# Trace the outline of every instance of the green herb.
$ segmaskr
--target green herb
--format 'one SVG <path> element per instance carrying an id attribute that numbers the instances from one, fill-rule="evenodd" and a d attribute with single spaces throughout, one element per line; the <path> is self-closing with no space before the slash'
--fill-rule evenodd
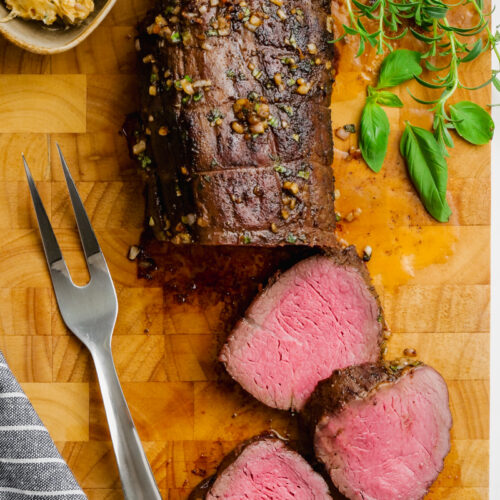
<path id="1" fill-rule="evenodd" d="M 297 240 L 297 238 L 293 233 L 289 233 L 286 238 L 286 241 L 291 244 L 295 244 Z"/>
<path id="2" fill-rule="evenodd" d="M 274 167 L 274 170 L 279 173 L 283 173 L 283 174 L 287 172 L 287 168 L 280 164 L 276 164 Z"/>
<path id="3" fill-rule="evenodd" d="M 247 98 L 251 101 L 256 101 L 254 100 L 258 99 L 258 94 L 254 91 L 252 91 L 248 93 Z"/>
<path id="4" fill-rule="evenodd" d="M 368 166 L 375 172 L 379 172 L 382 166 L 387 150 L 390 127 L 386 113 L 373 97 L 369 97 L 363 110 L 361 118 L 359 143 L 362 155 Z"/>
<path id="5" fill-rule="evenodd" d="M 413 78 L 422 74 L 422 68 L 420 65 L 422 55 L 418 52 L 405 49 L 400 49 L 392 52 L 383 60 L 380 70 L 377 89 L 388 88 L 396 86 Z"/>
<path id="6" fill-rule="evenodd" d="M 436 140 L 432 133 L 424 129 L 414 126 L 407 122 L 400 144 L 400 151 L 406 162 L 410 178 L 428 212 L 437 220 L 441 222 L 448 222 L 451 211 L 446 200 L 447 174 L 447 165 Z"/>
<path id="7" fill-rule="evenodd" d="M 193 99 L 196 103 L 197 102 L 202 99 L 203 95 L 203 92 L 200 91 L 196 93 L 193 95 Z"/>
<path id="8" fill-rule="evenodd" d="M 184 96 L 181 100 L 182 104 L 185 104 L 189 102 L 191 98 L 191 96 Z"/>
<path id="9" fill-rule="evenodd" d="M 336 222 L 339 222 L 341 220 L 341 216 L 340 213 L 336 212 L 335 214 L 335 218 Z"/>
<path id="10" fill-rule="evenodd" d="M 236 79 L 236 74 L 234 70 L 230 68 L 226 72 L 226 76 L 231 79 Z"/>
<path id="11" fill-rule="evenodd" d="M 343 127 L 346 132 L 352 133 L 356 133 L 356 128 L 355 124 L 347 124 L 343 126 Z"/>
<path id="12" fill-rule="evenodd" d="M 477 145 L 485 144 L 491 140 L 493 136 L 494 127 L 494 123 L 489 113 L 475 103 L 467 101 L 462 101 L 452 105 L 449 108 L 454 127 L 457 132 L 462 138 L 471 143 Z"/>
<path id="13" fill-rule="evenodd" d="M 401 108 L 399 107 L 403 107 L 403 103 L 397 95 L 389 91 L 378 90 L 380 91 L 373 91 L 373 94 L 377 103 L 383 106 Z M 370 86 L 369 91 L 370 93 Z"/>
<path id="14" fill-rule="evenodd" d="M 281 104 L 277 104 L 277 107 L 285 112 L 289 117 L 293 116 L 294 112 L 294 111 L 292 107 L 293 106 Z"/>
<path id="15" fill-rule="evenodd" d="M 189 75 L 185 75 L 184 77 L 184 81 L 185 80 L 189 82 L 193 82 L 193 80 L 191 76 Z"/>
<path id="16" fill-rule="evenodd" d="M 262 71 L 256 68 L 252 71 L 252 75 L 255 79 L 259 80 L 262 77 L 263 73 Z"/>
<path id="17" fill-rule="evenodd" d="M 278 128 L 280 124 L 278 119 L 272 115 L 270 115 L 268 119 L 268 123 L 271 127 L 276 128 Z"/>
<path id="18" fill-rule="evenodd" d="M 241 240 L 244 244 L 250 244 L 252 240 L 250 234 L 247 232 L 246 232 L 242 235 Z"/>
<path id="19" fill-rule="evenodd" d="M 308 170 L 299 170 L 297 174 L 297 176 L 306 180 L 308 180 L 310 176 L 310 171 Z"/>
<path id="20" fill-rule="evenodd" d="M 214 123 L 215 122 L 219 119 L 223 119 L 224 117 L 220 110 L 215 108 L 215 109 L 210 110 L 208 114 L 207 113 L 207 118 L 210 123 Z"/>
<path id="21" fill-rule="evenodd" d="M 286 83 L 287 83 L 288 86 L 292 86 L 296 84 L 296 80 L 294 79 L 288 79 Z"/>
<path id="22" fill-rule="evenodd" d="M 150 76 L 150 81 L 151 83 L 155 83 L 158 79 L 158 74 L 156 73 L 152 73 Z"/>
<path id="23" fill-rule="evenodd" d="M 205 31 L 206 36 L 210 37 L 219 36 L 218 30 L 212 28 Z"/>
<path id="24" fill-rule="evenodd" d="M 143 153 L 142 153 L 138 155 L 138 159 L 140 163 L 142 168 L 147 168 L 152 162 L 151 158 Z"/>
<path id="25" fill-rule="evenodd" d="M 171 39 L 172 43 L 179 43 L 181 40 L 181 36 L 179 32 L 175 31 L 173 33 L 172 31 Z"/>
<path id="26" fill-rule="evenodd" d="M 245 22 L 249 20 L 251 13 L 250 9 L 247 7 L 243 7 L 242 10 L 244 17 L 242 18 L 242 22 Z"/>

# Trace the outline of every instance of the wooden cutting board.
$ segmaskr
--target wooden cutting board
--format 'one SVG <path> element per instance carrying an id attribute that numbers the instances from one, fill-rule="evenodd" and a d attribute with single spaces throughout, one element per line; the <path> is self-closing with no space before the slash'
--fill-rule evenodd
<path id="1" fill-rule="evenodd" d="M 213 471 L 220 458 L 238 442 L 268 427 L 296 437 L 296 421 L 286 414 L 264 408 L 227 381 L 221 383 L 215 362 L 217 342 L 232 320 L 223 311 L 238 294 L 237 284 L 256 288 L 258 280 L 230 281 L 239 261 L 228 252 L 216 256 L 225 280 L 204 273 L 203 280 L 207 292 L 202 300 L 194 292 L 188 297 L 175 286 L 175 275 L 185 283 L 206 255 L 195 251 L 184 262 L 178 251 L 158 256 L 160 270 L 151 281 L 137 279 L 136 265 L 127 259 L 128 247 L 140 239 L 143 215 L 142 185 L 118 132 L 125 114 L 137 108 L 133 28 L 149 7 L 149 0 L 120 0 L 108 18 L 85 43 L 68 53 L 49 57 L 34 56 L 0 40 L 0 230 L 0 347 L 90 500 L 121 499 L 120 485 L 93 368 L 83 346 L 66 331 L 56 308 L 23 173 L 20 152 L 25 152 L 75 281 L 83 284 L 87 277 L 59 164 L 54 154 L 55 141 L 61 145 L 97 233 L 117 287 L 120 309 L 113 345 L 118 371 L 137 427 L 165 498 L 182 500 L 200 479 Z M 335 174 L 340 195 L 336 209 L 344 216 L 359 207 L 364 212 L 354 222 L 339 224 L 339 237 L 362 248 L 372 245 L 373 257 L 369 264 L 393 333 L 388 356 L 400 356 L 404 347 L 415 347 L 420 358 L 436 367 L 448 381 L 453 418 L 452 447 L 442 472 L 427 498 L 432 499 L 476 500 L 488 498 L 490 148 L 469 146 L 457 138 L 450 162 L 449 201 L 454 213 L 449 224 L 437 224 L 425 213 L 407 179 L 396 145 L 405 119 L 429 127 L 430 117 L 402 91 L 405 110 L 388 109 L 392 130 L 389 156 L 381 173 L 374 175 L 360 162 L 345 156 L 356 139 L 336 140 Z M 374 75 L 370 57 L 354 63 L 346 46 L 340 63 L 333 108 L 334 127 L 357 121 L 366 85 Z M 471 86 L 488 78 L 488 55 L 469 65 L 466 81 Z M 260 279 L 271 272 L 266 255 L 253 258 L 261 270 Z M 490 102 L 487 88 L 472 96 L 483 104 Z M 227 284 L 230 291 L 224 298 L 215 289 Z"/>

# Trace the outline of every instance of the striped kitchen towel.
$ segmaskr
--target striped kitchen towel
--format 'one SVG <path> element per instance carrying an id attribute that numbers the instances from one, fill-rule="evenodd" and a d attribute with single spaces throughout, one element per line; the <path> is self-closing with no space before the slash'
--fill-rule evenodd
<path id="1" fill-rule="evenodd" d="M 61 457 L 50 436 L 7 364 L 0 352 L 0 500 L 40 500 L 44 499 L 59 500 L 86 500 L 85 496 L 65 462 Z"/>

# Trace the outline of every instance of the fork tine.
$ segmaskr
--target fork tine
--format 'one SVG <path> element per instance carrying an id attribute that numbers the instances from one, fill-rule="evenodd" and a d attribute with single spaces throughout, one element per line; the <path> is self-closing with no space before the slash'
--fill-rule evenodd
<path id="1" fill-rule="evenodd" d="M 44 250 L 49 267 L 50 269 L 54 262 L 61 261 L 66 266 L 58 243 L 54 233 L 49 219 L 30 171 L 30 170 L 23 153 L 22 157 L 27 178 L 32 199 L 41 235 Z"/>
<path id="2" fill-rule="evenodd" d="M 88 263 L 88 258 L 97 253 L 102 254 L 101 250 L 87 214 L 69 170 L 61 150 L 58 144 L 56 144 L 59 154 L 71 200 L 75 217 L 77 222 L 77 226 L 79 231 L 81 243 Z"/>

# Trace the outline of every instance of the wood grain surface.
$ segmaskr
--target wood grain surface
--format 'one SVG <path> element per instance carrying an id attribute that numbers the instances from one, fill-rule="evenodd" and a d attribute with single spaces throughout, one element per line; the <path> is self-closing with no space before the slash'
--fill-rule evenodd
<path id="1" fill-rule="evenodd" d="M 64 327 L 55 304 L 20 159 L 21 151 L 26 155 L 75 281 L 83 285 L 88 278 L 54 145 L 60 143 L 95 228 L 117 287 L 120 311 L 112 347 L 124 391 L 164 498 L 184 500 L 192 487 L 214 470 L 221 457 L 240 441 L 270 427 L 296 438 L 297 422 L 287 414 L 265 408 L 232 384 L 221 384 L 216 364 L 217 342 L 227 325 L 221 324 L 222 305 L 216 300 L 173 300 L 175 293 L 162 285 L 162 274 L 151 282 L 137 278 L 136 264 L 126 259 L 129 246 L 139 241 L 143 217 L 142 185 L 118 131 L 126 113 L 136 110 L 137 83 L 135 75 L 134 26 L 149 8 L 151 0 L 119 0 L 110 15 L 88 40 L 72 51 L 50 57 L 31 55 L 0 39 L 0 347 L 90 500 L 117 500 L 123 498 L 93 366 L 85 349 Z M 357 221 L 339 224 L 339 236 L 360 249 L 371 244 L 374 254 L 369 266 L 381 298 L 392 334 L 388 356 L 399 356 L 405 347 L 414 347 L 421 359 L 433 365 L 447 379 L 453 416 L 452 447 L 444 468 L 427 499 L 480 500 L 488 499 L 490 149 L 468 146 L 458 138 L 450 160 L 449 202 L 454 212 L 449 224 L 438 224 L 424 212 L 408 180 L 397 147 L 403 120 L 429 127 L 429 116 L 401 90 L 400 95 L 407 105 L 403 110 L 388 109 L 392 130 L 389 155 L 383 170 L 376 175 L 344 153 L 356 142 L 336 140 L 335 173 L 340 194 L 336 209 L 343 215 L 359 207 L 364 211 Z M 366 84 L 372 80 L 377 61 L 373 54 L 354 63 L 347 44 L 342 49 L 332 113 L 335 128 L 358 120 Z M 490 68 L 487 55 L 472 64 L 465 80 L 469 86 L 483 81 Z M 489 103 L 489 92 L 486 88 L 473 96 L 483 104 Z M 466 91 L 456 98 L 471 98 Z M 189 276 L 190 268 L 178 271 Z M 422 96 L 422 88 L 411 88 Z"/>

